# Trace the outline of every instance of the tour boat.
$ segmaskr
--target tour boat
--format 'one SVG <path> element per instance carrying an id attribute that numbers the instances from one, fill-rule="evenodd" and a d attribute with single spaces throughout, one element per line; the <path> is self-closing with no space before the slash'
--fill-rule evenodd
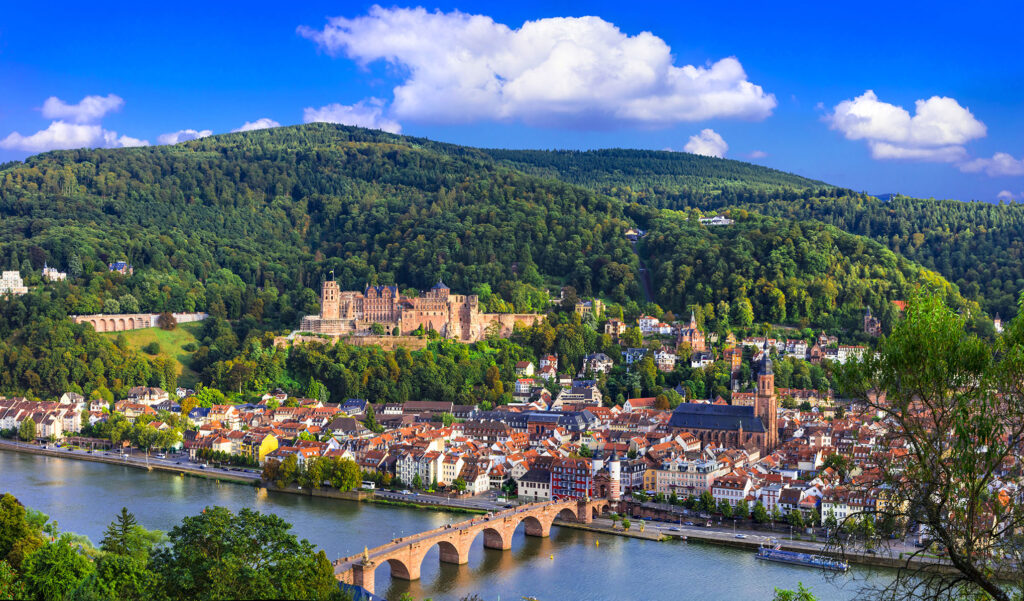
<path id="1" fill-rule="evenodd" d="M 830 558 L 826 556 L 783 550 L 777 546 L 773 548 L 769 547 L 759 547 L 756 558 L 760 559 L 837 571 L 844 572 L 848 570 L 848 562 Z"/>

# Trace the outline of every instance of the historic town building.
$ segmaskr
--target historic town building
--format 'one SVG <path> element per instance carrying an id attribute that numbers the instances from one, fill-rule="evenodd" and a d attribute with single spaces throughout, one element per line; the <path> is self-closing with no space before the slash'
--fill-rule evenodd
<path id="1" fill-rule="evenodd" d="M 713 442 L 734 447 L 754 445 L 764 454 L 773 451 L 778 445 L 777 413 L 778 401 L 774 385 L 773 365 L 766 344 L 760 361 L 757 388 L 754 393 L 733 394 L 733 405 L 682 403 L 675 409 L 669 423 L 670 427 L 681 431 L 685 430 L 697 436 L 703 445 Z"/>
<path id="2" fill-rule="evenodd" d="M 492 314 L 480 312 L 478 296 L 452 294 L 449 288 L 441 282 L 416 297 L 403 296 L 396 286 L 368 286 L 362 291 L 341 291 L 336 281 L 329 280 L 322 283 L 321 314 L 302 318 L 301 330 L 310 332 L 334 335 L 371 333 L 374 324 L 380 324 L 389 335 L 397 328 L 400 334 L 407 335 L 419 330 L 424 332 L 433 330 L 445 337 L 467 342 L 477 341 L 485 338 L 490 328 L 496 328 L 499 336 L 509 336 L 517 322 L 529 326 L 544 317 L 538 314 Z"/>

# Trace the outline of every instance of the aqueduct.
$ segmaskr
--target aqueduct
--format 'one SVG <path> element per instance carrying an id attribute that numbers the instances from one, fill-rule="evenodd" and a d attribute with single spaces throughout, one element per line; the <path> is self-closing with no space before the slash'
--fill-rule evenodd
<path id="1" fill-rule="evenodd" d="M 340 581 L 362 587 L 372 593 L 374 589 L 374 571 L 385 562 L 390 565 L 392 577 L 415 581 L 420 578 L 421 565 L 426 555 L 435 545 L 439 547 L 440 562 L 463 564 L 468 562 L 471 545 L 479 534 L 483 532 L 483 543 L 486 548 L 505 550 L 510 549 L 513 535 L 520 523 L 524 523 L 526 536 L 548 537 L 552 524 L 557 519 L 589 524 L 594 517 L 609 510 L 610 505 L 607 500 L 578 500 L 574 499 L 531 504 L 464 521 L 406 537 L 398 538 L 363 553 L 335 561 L 335 576 Z"/>

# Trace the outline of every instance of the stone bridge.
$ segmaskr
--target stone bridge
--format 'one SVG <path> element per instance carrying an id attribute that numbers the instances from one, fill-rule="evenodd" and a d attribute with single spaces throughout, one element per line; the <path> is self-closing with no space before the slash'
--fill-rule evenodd
<path id="1" fill-rule="evenodd" d="M 335 561 L 335 576 L 339 581 L 360 586 L 372 593 L 374 589 L 374 575 L 376 568 L 385 563 L 389 564 L 392 577 L 408 580 L 420 579 L 421 565 L 426 554 L 437 545 L 441 563 L 467 564 L 471 545 L 479 534 L 483 532 L 483 543 L 485 548 L 506 550 L 510 549 L 513 535 L 520 523 L 525 523 L 525 535 L 547 537 L 555 519 L 589 524 L 594 517 L 608 511 L 611 506 L 607 500 L 580 500 L 572 499 L 531 504 L 471 519 L 413 535 L 396 539 L 360 554 Z"/>

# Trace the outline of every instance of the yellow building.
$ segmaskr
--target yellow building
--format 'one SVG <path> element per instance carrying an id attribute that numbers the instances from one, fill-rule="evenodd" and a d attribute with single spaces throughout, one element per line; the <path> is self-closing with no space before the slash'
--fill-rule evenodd
<path id="1" fill-rule="evenodd" d="M 242 442 L 242 453 L 247 456 L 257 461 L 262 465 L 266 455 L 278 449 L 279 445 L 278 439 L 271 433 L 265 433 L 247 432 L 245 437 Z"/>

